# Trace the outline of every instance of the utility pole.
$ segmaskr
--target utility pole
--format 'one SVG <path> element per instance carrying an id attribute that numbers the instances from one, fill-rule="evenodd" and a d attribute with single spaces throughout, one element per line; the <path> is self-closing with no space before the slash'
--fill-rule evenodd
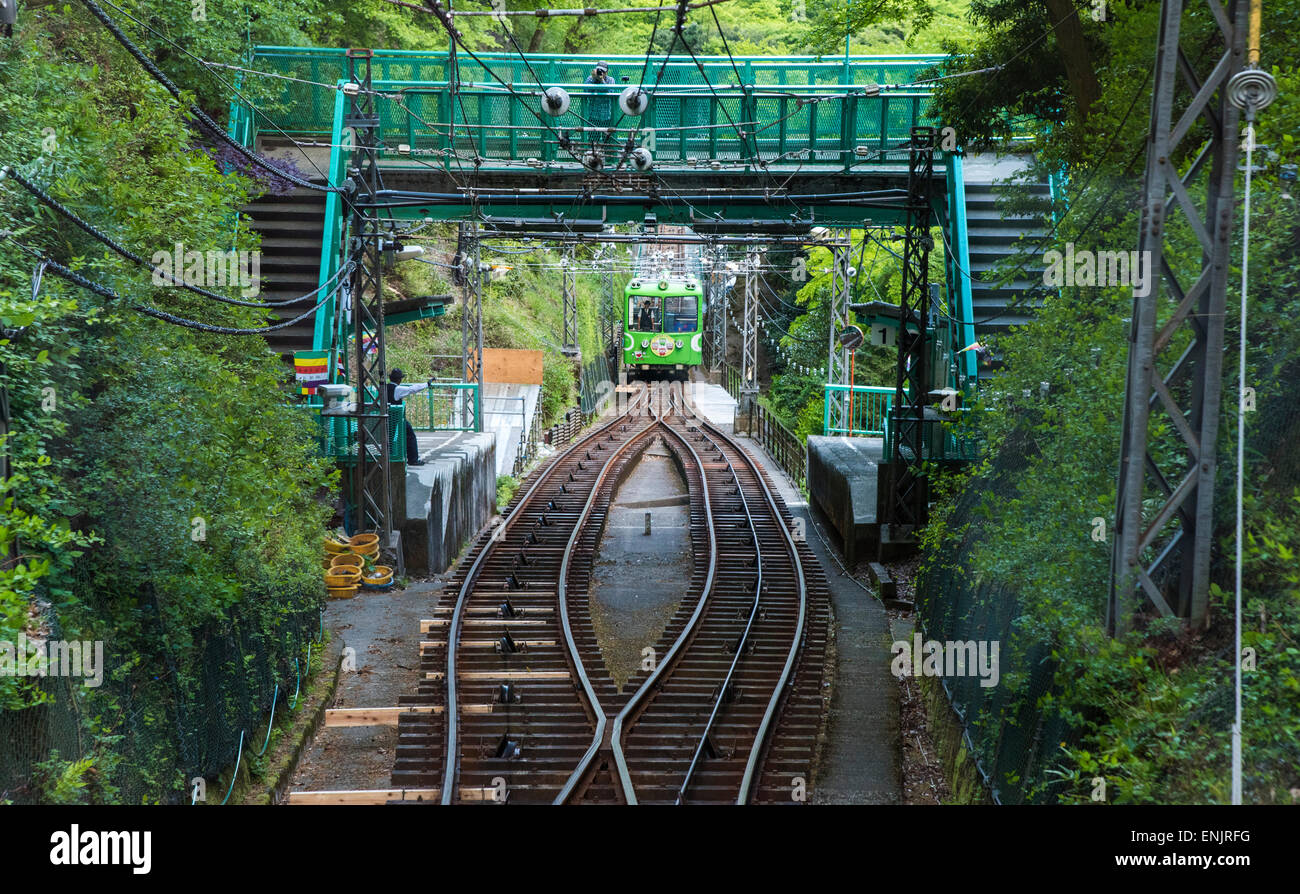
<path id="1" fill-rule="evenodd" d="M 897 534 L 910 539 L 916 529 L 925 523 L 928 513 L 928 491 L 925 473 L 925 443 L 926 413 L 930 390 L 929 347 L 927 335 L 931 297 L 929 282 L 929 259 L 932 246 L 931 228 L 932 218 L 933 160 L 936 131 L 931 127 L 913 127 L 909 160 L 908 196 L 903 263 L 895 394 L 891 417 L 891 430 L 886 452 L 891 467 L 888 523 L 899 528 Z"/>
<path id="2" fill-rule="evenodd" d="M 573 244 L 568 244 L 561 259 L 563 279 L 562 294 L 562 353 L 569 357 L 574 358 L 580 356 L 580 350 L 578 345 L 575 270 L 575 250 Z"/>
<path id="3" fill-rule="evenodd" d="M 609 357 L 617 356 L 618 319 L 617 304 L 614 292 L 614 283 L 613 262 L 612 258 L 602 258 L 604 268 L 602 272 L 602 290 L 603 294 L 601 330 L 602 340 L 602 353 Z"/>
<path id="4" fill-rule="evenodd" d="M 726 276 L 724 257 L 720 250 L 715 249 L 709 252 L 710 265 L 709 272 L 707 323 L 708 367 L 710 371 L 715 372 L 721 369 L 725 361 L 728 302 L 725 288 Z"/>
<path id="5" fill-rule="evenodd" d="M 481 390 L 483 383 L 482 356 L 483 352 L 482 309 L 481 242 L 478 232 L 478 222 L 477 218 L 460 224 L 458 243 L 462 281 L 463 310 L 462 317 L 462 335 L 463 379 L 466 383 L 477 384 Z"/>
<path id="6" fill-rule="evenodd" d="M 741 389 L 740 409 L 746 420 L 746 432 L 752 435 L 756 400 L 758 392 L 757 369 L 757 357 L 759 316 L 757 290 L 758 286 L 757 277 L 761 255 L 758 249 L 752 248 L 747 252 L 745 270 L 745 292 L 743 314 Z"/>
<path id="7" fill-rule="evenodd" d="M 1248 19 L 1247 0 L 1232 2 L 1226 15 L 1218 0 L 1163 0 L 1161 12 L 1138 246 L 1140 260 L 1149 260 L 1149 282 L 1134 291 L 1106 629 L 1114 636 L 1128 632 L 1144 596 L 1161 615 L 1188 618 L 1195 627 L 1207 627 L 1214 491 L 1222 385 L 1227 277 L 1231 261 L 1240 115 L 1226 88 L 1243 67 Z M 1214 23 L 1216 63 L 1202 81 L 1179 43 L 1185 18 Z M 1173 458 L 1165 447 L 1153 454 L 1152 413 L 1165 420 L 1180 449 Z M 1195 90 L 1176 89 L 1183 81 L 1197 81 Z M 1169 234 L 1190 233 L 1188 240 Z"/>
<path id="8" fill-rule="evenodd" d="M 850 324 L 849 315 L 852 292 L 850 269 L 851 230 L 834 231 L 835 242 L 832 247 L 831 299 L 827 372 L 827 385 L 849 386 L 850 353 L 840 342 L 840 337 Z M 848 413 L 848 396 L 846 390 L 829 390 L 825 399 L 829 402 L 829 433 L 841 431 L 851 435 L 852 428 Z"/>
<path id="9" fill-rule="evenodd" d="M 349 112 L 343 124 L 356 134 L 355 158 L 358 163 L 350 170 L 354 200 L 351 230 L 352 255 L 358 260 L 352 278 L 353 341 L 357 396 L 356 408 L 357 456 L 353 482 L 356 532 L 376 531 L 385 547 L 395 549 L 391 520 L 389 404 L 388 400 L 382 279 L 383 235 L 375 204 L 379 187 L 377 134 L 379 123 L 371 77 L 371 49 L 347 49 L 346 56 L 350 83 L 344 92 L 349 96 Z"/>

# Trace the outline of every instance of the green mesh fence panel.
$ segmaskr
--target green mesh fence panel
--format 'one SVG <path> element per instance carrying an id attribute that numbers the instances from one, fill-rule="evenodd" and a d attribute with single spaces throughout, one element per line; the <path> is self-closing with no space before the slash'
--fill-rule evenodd
<path id="1" fill-rule="evenodd" d="M 244 760 L 262 744 L 254 741 L 259 727 L 267 722 L 278 682 L 280 711 L 294 692 L 300 668 L 305 671 L 308 643 L 319 639 L 322 594 L 250 593 L 224 617 L 201 630 L 189 631 L 192 647 L 171 649 L 157 619 L 156 594 L 145 592 L 137 600 L 147 620 L 132 649 L 122 647 L 109 633 L 103 641 L 103 684 L 87 688 L 80 677 L 46 677 L 33 680 L 47 701 L 27 708 L 0 712 L 0 802 L 41 803 L 50 801 L 55 781 L 67 762 L 94 757 L 94 771 L 85 775 L 81 800 L 99 803 L 191 803 L 190 780 L 201 775 L 209 782 L 206 801 L 218 804 L 225 793 L 216 791 L 215 778 L 233 766 L 244 731 Z M 88 605 L 94 604 L 89 560 L 79 560 L 77 595 Z M 51 624 L 51 638 L 62 638 L 57 624 Z"/>
<path id="2" fill-rule="evenodd" d="M 933 75 L 944 56 L 855 58 L 847 69 L 842 62 L 814 62 L 808 57 L 738 57 L 735 61 L 701 56 L 704 73 L 688 57 L 656 58 L 646 65 L 644 57 L 606 57 L 612 78 L 611 101 L 622 88 L 624 75 L 630 84 L 669 88 L 698 88 L 701 98 L 687 109 L 657 121 L 656 126 L 717 123 L 726 125 L 726 117 L 715 109 L 707 84 L 722 92 L 746 82 L 762 88 L 823 89 L 871 84 L 908 85 Z M 342 49 L 257 47 L 250 68 L 280 78 L 246 75 L 242 83 L 255 92 L 257 105 L 264 114 L 256 116 L 256 127 L 272 132 L 282 130 L 290 135 L 323 134 L 330 132 L 338 79 L 346 77 L 347 65 Z M 483 66 L 463 53 L 458 56 L 460 80 L 465 95 L 489 89 L 509 95 L 502 83 L 530 95 L 540 84 L 580 88 L 598 57 L 529 56 L 527 63 L 517 55 L 494 53 L 478 54 Z M 380 50 L 372 60 L 372 79 L 394 94 L 424 85 L 441 95 L 448 80 L 447 54 Z M 391 100 L 380 100 L 379 107 L 385 134 L 406 130 L 405 113 Z M 540 126 L 529 112 L 504 106 L 496 122 Z M 434 114 L 436 103 L 421 99 L 420 106 L 407 104 L 424 122 L 448 121 Z M 739 93 L 723 101 L 737 122 L 740 102 Z M 575 127 L 577 123 L 560 121 L 553 126 Z"/>

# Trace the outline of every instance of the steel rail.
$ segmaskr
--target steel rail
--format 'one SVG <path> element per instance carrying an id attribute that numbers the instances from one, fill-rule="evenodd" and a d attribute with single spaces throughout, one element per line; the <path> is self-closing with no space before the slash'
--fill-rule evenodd
<path id="1" fill-rule="evenodd" d="M 761 599 L 763 580 L 762 546 L 760 542 L 756 523 L 733 463 L 727 458 L 727 466 L 740 496 L 750 529 L 754 545 L 757 576 L 751 610 L 730 666 L 719 690 L 718 695 L 677 795 L 675 803 L 679 805 L 684 803 L 686 792 L 691 782 L 702 755 L 715 721 L 721 709 L 728 689 L 732 681 L 757 616 Z M 715 441 L 701 430 L 701 434 L 725 459 L 725 454 Z"/>
<path id="2" fill-rule="evenodd" d="M 445 805 L 452 804 L 455 796 L 455 784 L 459 763 L 458 718 L 456 655 L 467 602 L 487 558 L 494 553 L 504 534 L 499 539 L 495 534 L 476 557 L 467 574 L 459 591 L 447 637 L 446 704 L 444 709 L 447 724 L 444 751 L 443 785 L 439 800 Z M 531 501 L 540 488 L 570 455 L 626 420 L 626 416 L 619 416 L 576 443 L 563 453 L 558 455 L 532 485 L 516 505 L 516 509 L 502 523 L 501 528 L 508 530 L 520 514 L 518 510 Z"/>
<path id="3" fill-rule="evenodd" d="M 596 718 L 596 724 L 592 742 L 554 800 L 557 805 L 566 803 L 598 754 L 602 745 L 608 718 L 586 672 L 584 661 L 574 638 L 568 611 L 567 590 L 567 577 L 571 558 L 585 528 L 596 500 L 614 463 L 663 424 L 662 418 L 653 412 L 651 407 L 652 421 L 618 447 L 605 462 L 593 484 L 587 500 L 574 526 L 564 552 L 559 571 L 557 590 L 560 615 L 569 658 L 581 682 L 589 704 Z"/>
<path id="4" fill-rule="evenodd" d="M 694 611 L 668 652 L 650 675 L 631 697 L 616 717 L 612 727 L 611 742 L 615 764 L 627 803 L 632 806 L 638 803 L 622 745 L 623 728 L 629 717 L 657 684 L 659 679 L 672 664 L 686 642 L 697 629 L 714 586 L 718 560 L 718 543 L 704 462 L 689 441 L 671 427 L 665 424 L 665 430 L 671 433 L 690 452 L 700 471 L 710 552 L 707 575 Z M 670 396 L 670 409 L 676 401 Z"/>
<path id="5" fill-rule="evenodd" d="M 739 454 L 745 464 L 750 467 L 762 491 L 783 538 L 792 560 L 799 591 L 799 607 L 796 627 L 781 675 L 776 684 L 755 737 L 742 780 L 736 803 L 742 805 L 747 804 L 760 753 L 770 727 L 800 651 L 807 611 L 807 587 L 798 550 L 788 528 L 784 523 L 780 511 L 759 467 L 752 457 L 718 429 L 701 419 L 700 423 L 701 429 L 709 429 Z"/>

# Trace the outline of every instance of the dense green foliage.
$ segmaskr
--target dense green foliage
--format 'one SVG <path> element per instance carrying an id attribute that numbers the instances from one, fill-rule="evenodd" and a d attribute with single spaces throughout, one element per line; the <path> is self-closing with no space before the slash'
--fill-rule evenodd
<path id="1" fill-rule="evenodd" d="M 244 635 L 280 642 L 290 617 L 314 616 L 324 594 L 318 567 L 322 528 L 331 508 L 318 497 L 332 476 L 315 452 L 315 423 L 289 403 L 283 369 L 260 337 L 220 336 L 172 326 L 129 311 L 128 299 L 217 325 L 253 327 L 260 314 L 150 283 L 149 273 L 129 265 L 8 182 L 0 186 L 0 225 L 23 243 L 114 288 L 123 300 L 109 302 L 47 274 L 32 298 L 32 259 L 12 241 L 0 242 L 0 320 L 12 336 L 0 343 L 0 358 L 13 415 L 8 446 L 14 467 L 0 518 L 0 549 L 18 548 L 0 568 L 0 640 L 16 641 L 20 632 L 58 631 L 62 639 L 105 640 L 106 683 L 78 693 L 88 730 L 87 754 L 104 762 L 127 727 L 120 700 L 152 678 L 171 677 L 136 709 L 163 718 L 170 698 L 189 703 L 204 693 L 201 654 L 236 624 Z M 76 8 L 49 11 L 0 47 L 0 164 L 13 165 L 108 233 L 145 257 L 181 242 L 197 251 L 257 248 L 248 230 L 237 227 L 235 211 L 258 185 L 220 171 L 179 114 L 176 104 Z M 129 797 L 176 798 L 184 791 L 186 768 L 172 749 L 138 755 Z M 0 676 L 0 703 L 12 709 L 48 697 L 30 678 Z M 86 775 L 80 762 L 66 771 L 51 768 L 57 791 L 83 790 L 70 781 Z M 238 52 L 215 37 L 201 49 L 216 54 Z M 282 668 L 296 657 L 272 647 L 270 660 Z M 115 797 L 105 776 L 96 798 Z M 282 23 L 272 33 L 291 36 Z"/>
<path id="2" fill-rule="evenodd" d="M 1044 718 L 1063 718 L 1077 734 L 1029 784 L 1032 790 L 1068 801 L 1090 801 L 1095 777 L 1105 778 L 1111 802 L 1227 802 L 1232 711 L 1232 494 L 1235 483 L 1237 270 L 1229 276 L 1228 343 L 1219 461 L 1218 542 L 1211 629 L 1192 632 L 1143 610 L 1136 633 L 1112 641 L 1102 634 L 1113 536 L 1094 541 L 1095 517 L 1111 525 L 1132 295 L 1124 289 L 1064 288 L 1030 325 L 996 341 L 1007 367 L 984 393 L 979 419 L 989 442 L 986 462 L 955 482 L 926 534 L 927 576 L 944 580 L 957 543 L 973 543 L 960 574 L 988 617 L 1000 609 L 991 600 L 1015 600 L 1015 646 L 1024 654 L 1030 643 L 1046 643 L 1056 664 L 1056 688 L 1030 706 Z M 1282 98 L 1262 115 L 1259 141 L 1273 147 L 1254 183 L 1249 381 L 1260 401 L 1247 423 L 1245 601 L 1245 646 L 1255 652 L 1245 677 L 1245 797 L 1254 802 L 1290 802 L 1300 760 L 1295 731 L 1300 728 L 1300 597 L 1296 560 L 1300 481 L 1293 447 L 1300 425 L 1288 387 L 1300 365 L 1296 326 L 1298 299 L 1295 251 L 1300 241 L 1300 213 L 1279 176 L 1282 164 L 1297 162 L 1297 47 L 1294 13 L 1274 7 L 1265 33 L 1266 58 L 1281 63 Z M 955 81 L 943 99 L 963 135 L 1001 136 L 999 111 L 1035 114 L 1048 125 L 1034 148 L 1041 164 L 1067 166 L 1070 209 L 1049 247 L 1129 251 L 1137 244 L 1137 204 L 1159 3 L 1112 4 L 1108 23 L 1084 22 L 1100 82 L 1099 95 L 1085 116 L 1060 69 L 1052 83 L 1052 58 L 1032 63 L 1050 77 Z M 975 2 L 982 37 L 967 64 L 980 68 L 1045 30 L 1042 15 L 1022 3 Z M 1187 284 L 1201 254 L 1183 227 L 1172 225 L 1170 261 Z M 1179 461 L 1176 434 L 1164 416 L 1155 413 L 1156 455 L 1172 466 Z M 1009 724 L 1031 696 L 1023 692 L 978 723 Z M 1208 46 L 1212 21 L 1194 21 L 1184 47 Z M 1207 72 L 1213 60 L 1192 53 L 1192 65 Z M 1168 297 L 1159 310 L 1166 319 L 1174 306 Z M 952 599 L 951 591 L 933 591 L 930 599 Z M 1054 38 L 1040 52 L 1055 54 Z M 1204 171 L 1192 191 L 1204 190 Z M 1183 171 L 1191 156 L 1176 159 Z"/>
<path id="3" fill-rule="evenodd" d="M 846 4 L 841 0 L 734 0 L 690 13 L 682 36 L 696 55 L 725 55 L 728 47 L 734 55 L 824 54 L 832 59 L 844 55 Z M 665 3 L 662 15 L 625 14 L 596 17 L 508 17 L 509 33 L 490 16 L 467 17 L 456 20 L 470 49 L 569 54 L 641 54 L 652 44 L 656 53 L 668 52 L 673 42 L 674 5 Z M 963 16 L 971 0 L 892 0 L 851 5 L 853 54 L 892 54 L 938 52 L 945 41 L 962 40 L 967 29 Z M 316 32 L 322 45 L 361 45 L 408 49 L 444 48 L 448 38 L 437 19 L 381 0 L 362 0 L 323 11 Z M 546 0 L 507 0 L 507 10 L 557 8 Z M 649 6 L 642 0 L 612 0 L 599 8 Z M 456 7 L 489 10 L 493 7 L 485 0 L 467 0 Z M 684 55 L 680 41 L 672 52 Z M 919 11 L 924 18 L 910 18 Z"/>
<path id="4" fill-rule="evenodd" d="M 48 275 L 33 295 L 32 258 L 13 240 L 0 240 L 0 374 L 13 414 L 7 445 L 13 476 L 0 487 L 0 641 L 37 633 L 108 642 L 109 674 L 101 690 L 81 689 L 67 747 L 27 763 L 22 797 L 59 802 L 180 799 L 190 771 L 212 776 L 232 758 L 240 725 L 265 706 L 267 681 L 286 679 L 321 600 L 318 546 L 335 482 L 315 453 L 311 420 L 292 408 L 281 367 L 259 338 L 203 334 L 132 314 L 128 299 L 223 326 L 255 326 L 261 315 L 161 287 L 9 183 L 0 184 L 0 229 L 118 291 L 124 301 L 107 301 Z M 1016 689 L 1023 667 L 1003 674 L 1014 696 L 995 723 L 1034 714 L 1066 721 L 1076 733 L 1028 785 L 1038 795 L 1088 801 L 1093 776 L 1107 778 L 1111 801 L 1225 801 L 1233 651 L 1226 629 L 1232 580 L 1230 527 L 1221 530 L 1212 628 L 1195 632 L 1144 615 L 1132 636 L 1110 641 L 1101 634 L 1110 544 L 1092 539 L 1093 518 L 1111 519 L 1130 297 L 1121 290 L 1063 289 L 1030 326 L 997 341 L 1005 366 L 977 409 L 989 450 L 980 466 L 950 481 L 925 540 L 928 574 L 942 568 L 956 540 L 975 540 L 962 573 L 973 583 L 1014 584 L 1016 656 L 1045 643 L 1056 665 L 1056 687 L 1038 699 Z M 1078 0 L 1075 19 L 1048 20 L 1048 4 L 1011 0 L 887 0 L 877 3 L 736 0 L 692 12 L 683 36 L 697 54 L 843 54 L 847 19 L 854 53 L 956 52 L 950 73 L 996 70 L 942 81 L 938 108 L 967 151 L 1029 131 L 1040 168 L 1070 175 L 1069 210 L 1053 240 L 1122 251 L 1136 244 L 1136 212 L 1159 4 L 1154 0 L 1113 0 L 1101 22 Z M 26 9 L 15 36 L 0 46 L 0 165 L 12 165 L 143 256 L 181 243 L 198 250 L 257 247 L 237 211 L 263 185 L 220 168 L 172 99 L 133 62 L 80 4 Z M 1246 684 L 1247 798 L 1286 801 L 1300 765 L 1300 459 L 1291 447 L 1300 429 L 1289 386 L 1300 372 L 1297 202 L 1278 178 L 1282 165 L 1300 163 L 1300 8 L 1271 3 L 1265 30 L 1265 61 L 1277 64 L 1282 97 L 1261 119 L 1262 171 L 1256 183 L 1250 376 L 1260 400 L 1247 432 L 1246 642 L 1258 658 Z M 191 0 L 141 0 L 120 19 L 133 38 L 208 111 L 223 121 L 233 73 L 199 61 L 236 64 L 252 44 L 444 48 L 448 37 L 434 16 L 380 0 L 338 5 L 306 0 L 256 6 L 209 0 L 200 18 Z M 806 283 L 770 276 L 763 347 L 770 404 L 801 437 L 820 431 L 828 320 L 829 252 L 812 250 Z M 543 349 L 547 423 L 577 400 L 570 365 L 559 353 L 556 254 L 546 249 L 488 259 L 502 268 L 485 290 L 485 343 Z M 508 34 L 488 16 L 459 19 L 472 49 L 575 54 L 670 49 L 672 7 L 659 16 L 511 17 Z M 392 330 L 390 361 L 415 378 L 459 373 L 460 317 L 456 307 L 445 317 Z M 0 717 L 6 734 L 50 721 L 51 688 L 0 676 Z M 898 298 L 898 262 L 877 242 L 855 242 L 855 301 Z M 586 357 L 598 352 L 599 277 L 579 276 L 580 341 Z M 402 295 L 455 292 L 433 266 L 406 261 L 389 283 Z M 893 352 L 866 348 L 858 354 L 858 382 L 891 385 Z M 1229 519 L 1234 421 L 1224 418 L 1219 518 Z M 1212 21 L 1193 21 L 1183 43 L 1199 71 Z M 255 100 L 280 86 L 251 76 L 241 88 Z M 1177 265 L 1200 261 L 1194 246 L 1172 256 Z M 545 0 L 510 0 L 511 9 L 550 6 Z M 507 501 L 517 482 L 502 478 L 497 497 Z M 1174 456 L 1173 430 L 1165 429 L 1160 449 Z M 961 494 L 975 495 L 973 511 L 957 510 Z"/>
<path id="5" fill-rule="evenodd" d="M 572 363 L 561 351 L 562 307 L 557 297 L 562 287 L 561 254 L 538 245 L 506 245 L 494 243 L 481 251 L 481 262 L 489 267 L 483 278 L 483 322 L 485 347 L 543 350 L 543 425 L 551 426 L 579 401 Z M 444 316 L 391 329 L 388 334 L 389 364 L 403 369 L 415 381 L 433 377 L 460 378 L 462 371 L 460 302 Z M 600 309 L 604 300 L 601 275 L 583 272 L 574 277 L 578 311 L 578 344 L 586 361 L 602 353 L 599 332 Z M 405 262 L 396 268 L 391 286 L 400 294 L 459 294 L 460 289 L 450 282 L 442 265 L 451 259 L 444 259 Z M 577 266 L 587 265 L 591 252 L 583 248 L 577 255 Z M 615 276 L 615 290 L 620 294 L 625 277 Z M 455 244 L 454 231 L 448 234 L 448 243 Z"/>

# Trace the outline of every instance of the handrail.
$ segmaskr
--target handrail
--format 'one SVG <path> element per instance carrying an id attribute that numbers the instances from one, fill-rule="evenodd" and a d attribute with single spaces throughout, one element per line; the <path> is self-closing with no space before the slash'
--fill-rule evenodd
<path id="1" fill-rule="evenodd" d="M 834 427 L 831 423 L 829 410 L 832 392 L 847 393 L 851 386 L 829 383 L 823 386 L 825 395 L 823 425 L 824 432 L 828 435 L 844 435 L 852 437 L 883 437 L 886 430 L 890 409 L 897 390 L 886 386 L 853 385 L 851 389 L 856 401 L 858 394 L 864 398 L 860 404 L 855 403 L 854 411 L 847 428 Z M 859 415 L 864 416 L 864 425 L 860 426 L 856 425 Z M 880 425 L 869 425 L 878 420 Z"/>
<path id="2" fill-rule="evenodd" d="M 340 339 L 346 320 L 338 319 L 336 311 L 341 305 L 337 298 L 333 297 L 316 313 L 313 340 L 313 351 L 328 351 L 330 382 L 340 381 L 338 373 L 340 351 L 345 350 L 346 338 Z M 333 191 L 326 195 L 324 213 L 319 278 L 322 286 L 334 276 L 338 269 L 343 225 L 341 196 Z M 342 186 L 344 168 L 342 127 L 345 97 L 341 90 L 335 98 L 328 177 L 329 186 Z"/>
<path id="3" fill-rule="evenodd" d="M 949 242 L 957 257 L 948 259 L 950 268 L 948 282 L 956 285 L 959 301 L 958 320 L 963 348 L 976 342 L 967 218 L 962 153 L 954 152 L 949 155 L 946 170 L 950 232 Z M 978 382 L 977 354 L 972 350 L 964 353 L 959 365 L 959 386 L 971 397 Z"/>

